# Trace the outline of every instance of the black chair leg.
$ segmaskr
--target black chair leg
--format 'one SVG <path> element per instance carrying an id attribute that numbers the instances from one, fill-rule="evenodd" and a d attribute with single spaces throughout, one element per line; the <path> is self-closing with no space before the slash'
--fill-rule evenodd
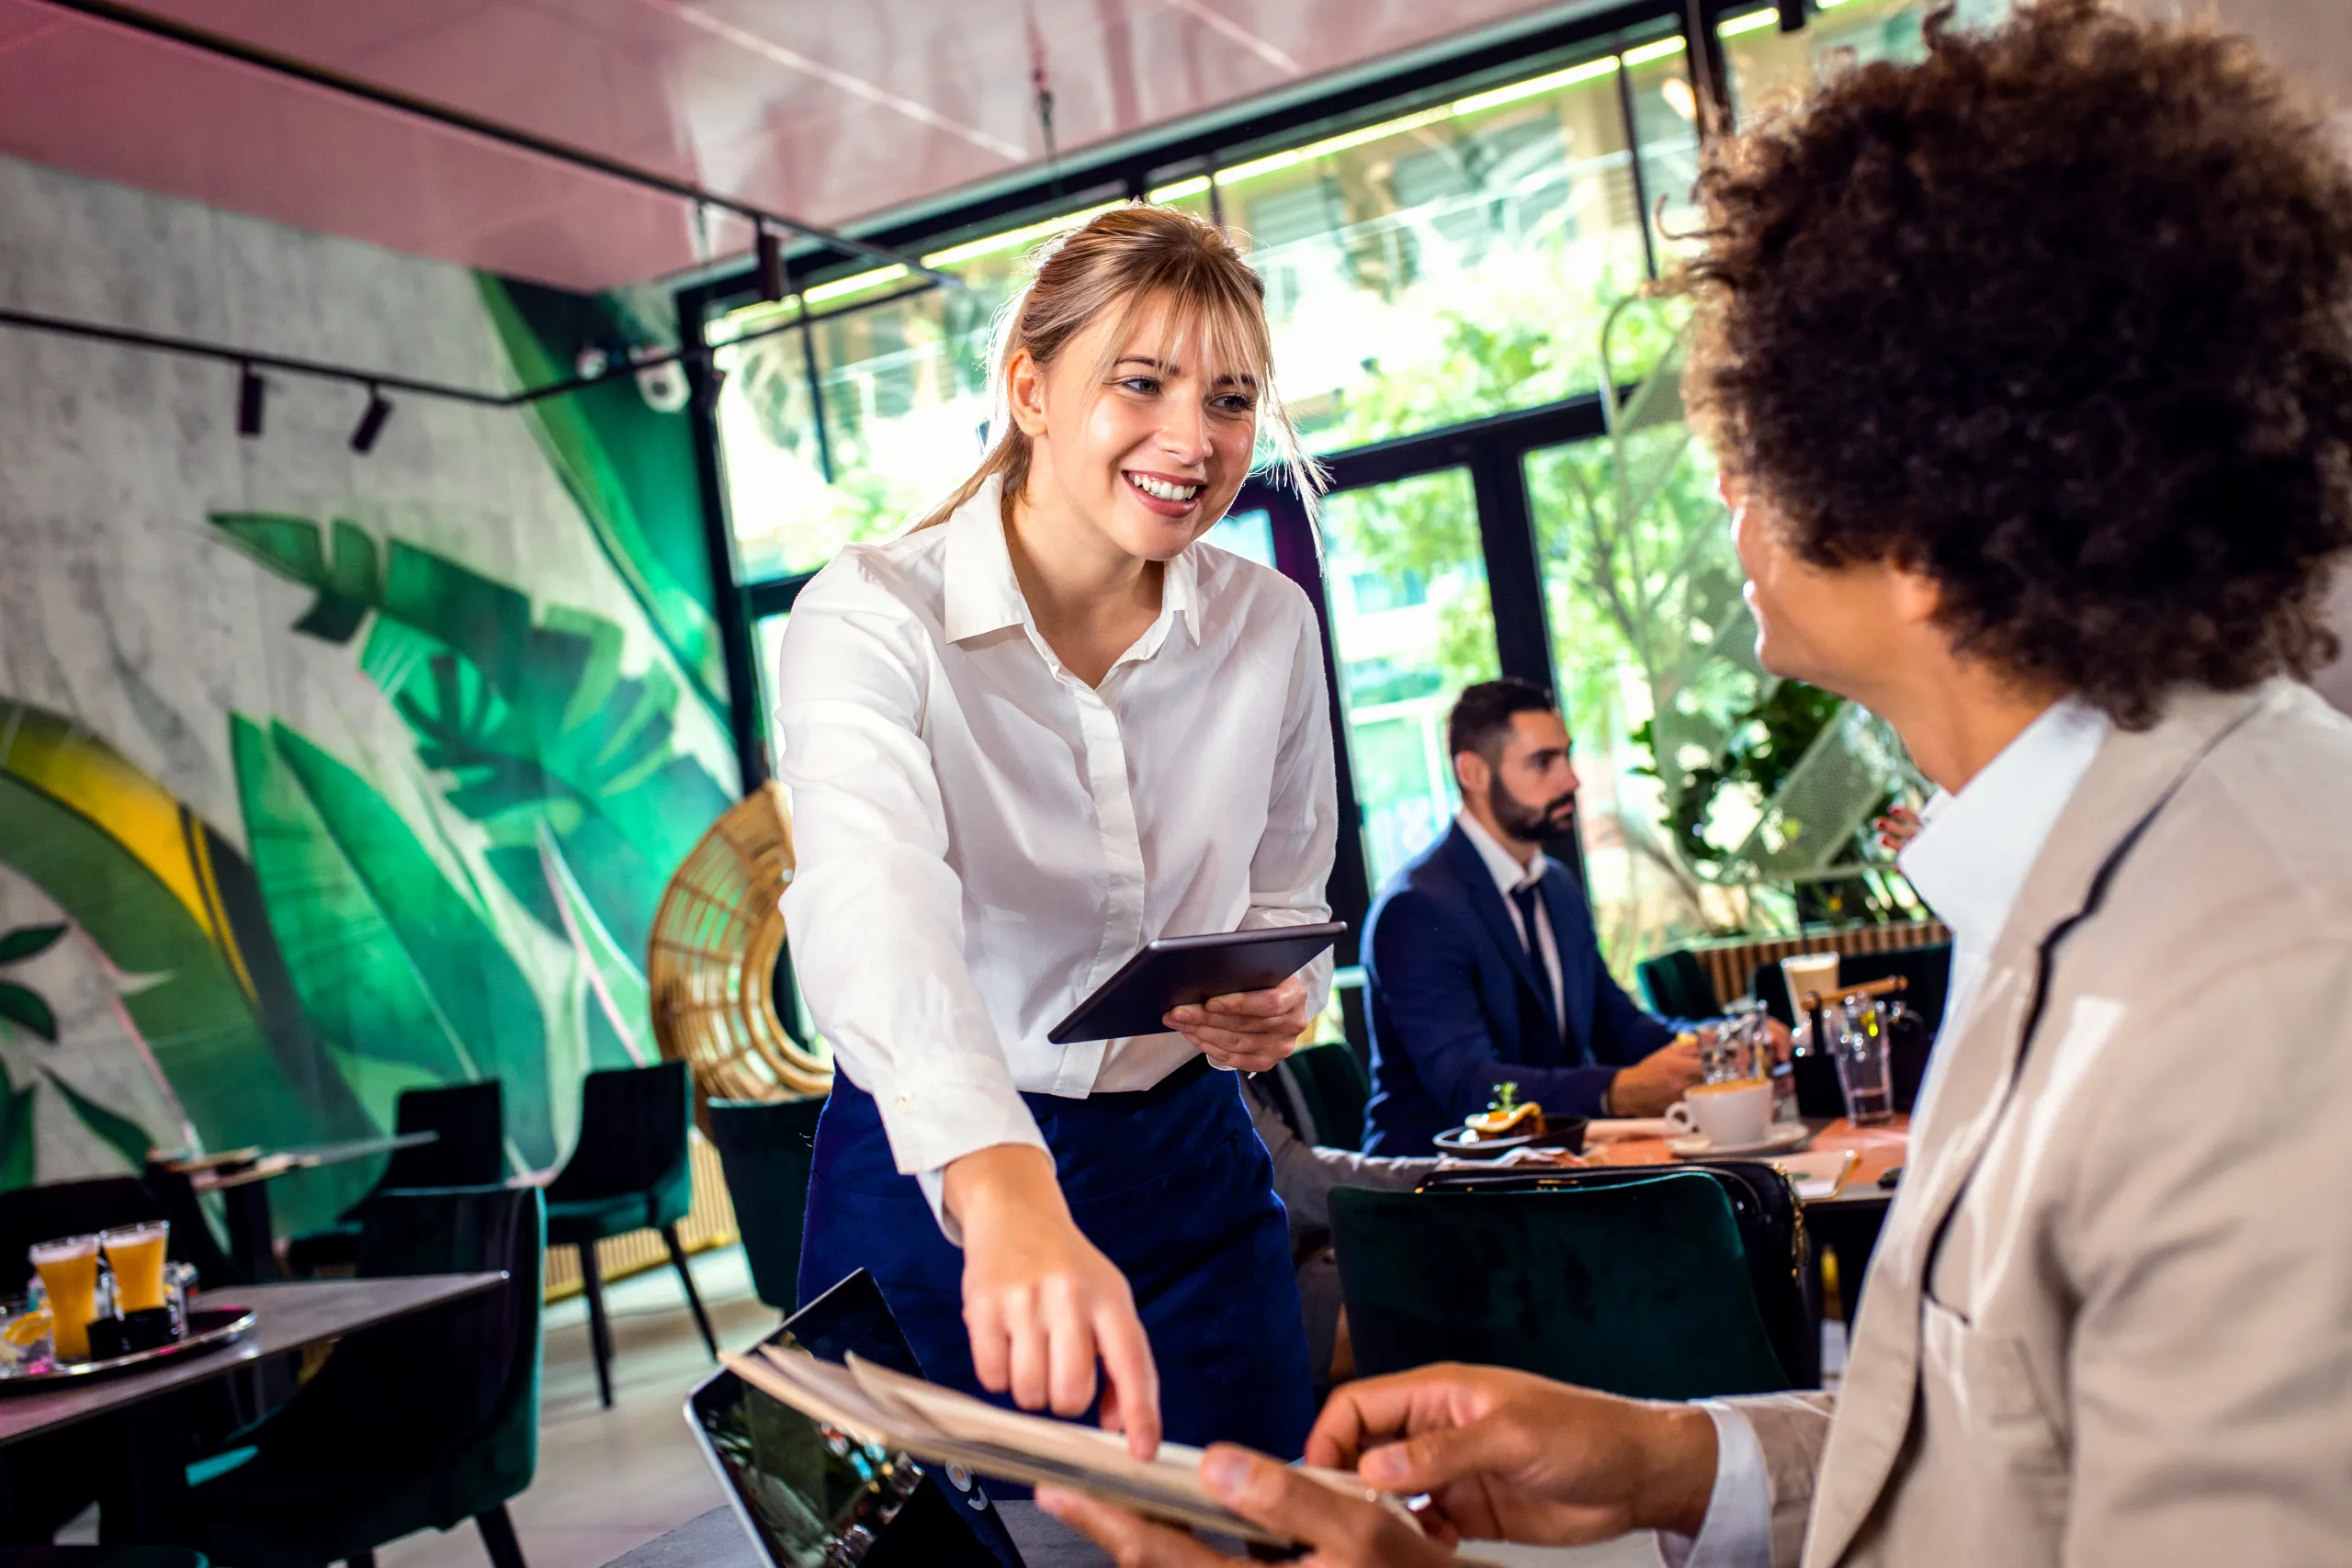
<path id="1" fill-rule="evenodd" d="M 502 1503 L 476 1517 L 475 1520 L 492 1564 L 492 1568 L 527 1568 L 517 1537 L 505 1506 Z"/>
<path id="2" fill-rule="evenodd" d="M 589 1314 L 593 1353 L 601 1404 L 607 1409 L 613 1405 L 609 1370 L 612 1349 L 609 1328 L 602 1292 L 602 1282 L 594 1242 L 586 1242 L 576 1246 Z"/>
<path id="3" fill-rule="evenodd" d="M 714 1362 L 718 1359 L 714 1333 L 690 1272 L 687 1258 L 673 1224 L 661 1227 L 661 1233 L 666 1244 L 671 1259 L 681 1280 L 689 1306 Z"/>

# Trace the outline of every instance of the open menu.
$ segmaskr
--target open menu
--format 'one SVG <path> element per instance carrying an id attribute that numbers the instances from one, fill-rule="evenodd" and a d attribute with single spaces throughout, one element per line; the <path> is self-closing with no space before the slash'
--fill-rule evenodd
<path id="1" fill-rule="evenodd" d="M 1201 1450 L 1165 1442 L 1150 1461 L 1133 1459 L 1122 1436 L 1069 1422 L 1005 1411 L 957 1392 L 889 1371 L 852 1354 L 843 1364 L 824 1360 L 797 1347 L 762 1346 L 756 1355 L 727 1353 L 722 1361 L 743 1381 L 830 1427 L 934 1464 L 955 1465 L 1027 1484 L 1058 1485 L 1170 1522 L 1278 1547 L 1297 1544 L 1227 1510 L 1207 1494 L 1197 1476 Z M 1358 1477 L 1345 1472 L 1301 1466 L 1299 1472 L 1342 1493 L 1379 1503 L 1411 1519 L 1400 1498 L 1366 1488 Z"/>

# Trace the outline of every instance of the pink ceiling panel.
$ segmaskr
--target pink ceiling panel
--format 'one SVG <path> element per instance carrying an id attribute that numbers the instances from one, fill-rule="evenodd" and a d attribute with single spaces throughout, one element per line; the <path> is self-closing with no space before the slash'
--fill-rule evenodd
<path id="1" fill-rule="evenodd" d="M 1097 143 L 1534 8 L 1528 0 L 400 0 L 399 4 L 300 5 L 283 0 L 145 0 L 157 14 L 822 223 L 840 224 L 1043 161 L 1030 73 L 1041 63 L 1054 95 L 1057 142 L 1066 157 Z M 37 0 L 0 0 L 0 152 L 392 248 L 572 287 L 605 285 L 677 271 L 701 261 L 686 204 L 63 12 Z M 715 238 L 740 247 L 745 231 L 729 222 Z"/>

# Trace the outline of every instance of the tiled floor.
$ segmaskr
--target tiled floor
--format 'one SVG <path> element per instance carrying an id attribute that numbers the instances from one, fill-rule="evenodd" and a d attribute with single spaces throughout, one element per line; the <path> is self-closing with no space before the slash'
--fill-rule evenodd
<path id="1" fill-rule="evenodd" d="M 613 1409 L 598 1406 L 583 1304 L 578 1297 L 549 1309 L 547 1325 L 540 1451 L 535 1484 L 509 1506 L 529 1568 L 595 1568 L 723 1501 L 718 1483 L 679 1414 L 685 1392 L 711 1368 L 673 1272 L 665 1269 L 625 1280 L 606 1291 L 615 1340 Z M 696 1282 L 722 1346 L 745 1348 L 775 1326 L 778 1315 L 753 1296 L 740 1247 L 693 1258 Z M 379 1551 L 380 1568 L 489 1568 L 479 1534 L 469 1526 L 447 1533 L 424 1532 Z"/>

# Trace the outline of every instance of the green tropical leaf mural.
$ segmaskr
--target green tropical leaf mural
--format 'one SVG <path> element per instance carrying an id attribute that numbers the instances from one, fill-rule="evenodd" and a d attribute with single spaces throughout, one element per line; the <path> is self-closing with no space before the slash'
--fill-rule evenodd
<path id="1" fill-rule="evenodd" d="M 17 963 L 35 956 L 51 947 L 64 935 L 67 929 L 64 925 L 54 923 L 43 926 L 23 927 L 0 934 L 0 964 Z"/>
<path id="2" fill-rule="evenodd" d="M 538 998 L 477 900 L 457 887 L 400 816 L 361 775 L 283 724 L 263 725 L 240 716 L 232 717 L 232 750 L 264 903 L 305 1010 L 322 1038 L 336 1052 L 410 1069 L 439 1083 L 497 1077 L 504 1084 L 506 1131 L 518 1156 L 532 1167 L 551 1164 L 558 1155 L 550 1108 L 547 1027 Z"/>
<path id="3" fill-rule="evenodd" d="M 0 700 L 0 860 L 40 888 L 124 977 L 119 1013 L 207 1147 L 277 1146 L 367 1134 L 376 1130 L 320 1045 L 296 998 L 249 864 L 232 845 L 96 737 L 59 714 Z M 357 1195 L 368 1179 L 364 1168 L 336 1168 L 278 1186 L 282 1219 L 297 1226 L 322 1222 Z M 0 1187 L 32 1179 L 31 1105 L 39 1085 L 27 1083 L 0 1102 Z M 182 1143 L 183 1129 L 151 1127 L 156 1142 Z"/>
<path id="4" fill-rule="evenodd" d="M 0 1091 L 5 1091 L 5 1100 L 0 1100 L 0 1190 L 13 1190 L 32 1184 L 35 1175 L 34 1113 L 35 1089 L 17 1089 L 7 1076 L 5 1066 L 0 1066 Z"/>
<path id="5" fill-rule="evenodd" d="M 52 1043 L 58 1039 L 57 1021 L 53 1010 L 41 997 L 28 987 L 13 983 L 0 982 L 0 1018 L 28 1030 Z"/>
<path id="6" fill-rule="evenodd" d="M 700 487 L 686 416 L 650 407 L 629 377 L 530 403 L 526 412 L 550 464 L 574 499 L 611 563 L 643 607 L 654 630 L 671 650 L 700 700 L 714 716 L 725 716 L 727 688 L 719 635 L 709 607 L 713 598 L 710 556 L 700 511 Z M 631 335 L 608 301 L 484 275 L 477 275 L 482 299 L 521 384 L 539 387 L 574 376 L 573 355 L 582 344 L 619 345 Z"/>
<path id="7" fill-rule="evenodd" d="M 155 1141 L 139 1122 L 112 1111 L 75 1089 L 55 1072 L 44 1068 L 42 1076 L 72 1109 L 80 1123 L 123 1158 L 129 1169 L 143 1170 L 148 1151 L 155 1145 Z"/>
<path id="8" fill-rule="evenodd" d="M 215 513 L 211 521 L 240 552 L 320 595 L 298 626 L 334 641 L 356 636 L 366 615 L 350 613 L 355 603 L 375 611 L 359 662 L 417 735 L 419 761 L 451 777 L 447 801 L 486 832 L 488 865 L 552 934 L 567 936 L 558 900 L 541 864 L 540 832 L 544 824 L 604 930 L 628 952 L 642 953 L 665 878 L 732 798 L 698 761 L 673 749 L 676 683 L 658 666 L 637 677 L 622 673 L 623 631 L 607 619 L 560 605 L 535 620 L 526 596 L 437 554 L 396 541 L 382 548 L 351 523 L 334 522 L 331 552 L 317 522 L 275 514 Z"/>

